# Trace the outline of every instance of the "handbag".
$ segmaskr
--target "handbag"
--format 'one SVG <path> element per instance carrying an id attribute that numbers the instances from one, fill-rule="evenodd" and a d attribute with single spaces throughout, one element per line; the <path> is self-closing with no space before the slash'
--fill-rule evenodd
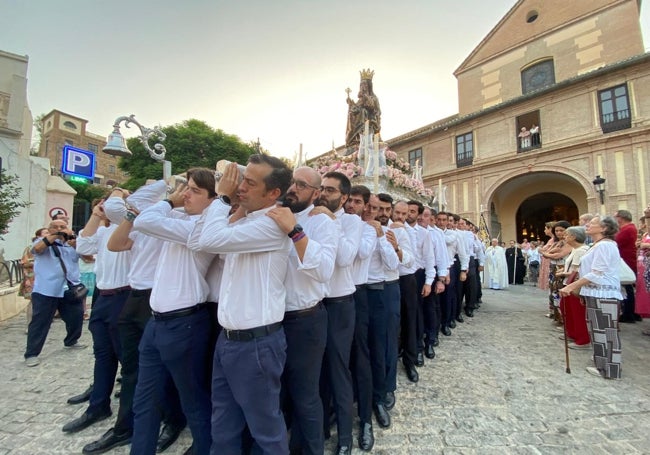
<path id="1" fill-rule="evenodd" d="M 619 280 L 622 285 L 630 285 L 636 283 L 636 276 L 634 272 L 625 262 L 622 258 L 620 258 L 619 269 Z"/>
<path id="2" fill-rule="evenodd" d="M 83 283 L 73 284 L 67 277 L 67 269 L 61 257 L 61 255 L 57 245 L 55 244 L 50 245 L 53 249 L 55 256 L 58 258 L 64 273 L 68 288 L 64 293 L 64 298 L 68 299 L 77 300 L 83 300 L 87 295 L 89 291 Z"/>

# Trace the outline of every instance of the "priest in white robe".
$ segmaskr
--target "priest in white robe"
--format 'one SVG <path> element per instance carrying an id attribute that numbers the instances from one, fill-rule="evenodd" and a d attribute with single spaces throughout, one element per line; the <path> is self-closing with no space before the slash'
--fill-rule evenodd
<path id="1" fill-rule="evenodd" d="M 498 239 L 494 238 L 491 242 L 491 245 L 485 250 L 484 287 L 492 289 L 504 289 L 508 287 L 508 269 L 506 260 L 505 249 L 499 245 Z"/>

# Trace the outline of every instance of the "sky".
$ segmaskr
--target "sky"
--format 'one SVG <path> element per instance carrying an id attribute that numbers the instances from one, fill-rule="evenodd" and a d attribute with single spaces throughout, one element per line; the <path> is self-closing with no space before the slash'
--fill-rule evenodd
<path id="1" fill-rule="evenodd" d="M 88 131 L 107 136 L 116 117 L 133 114 L 140 123 L 148 127 L 172 125 L 194 117 L 247 142 L 259 140 L 262 147 L 277 156 L 294 157 L 301 144 L 307 157 L 314 157 L 344 143 L 347 113 L 345 88 L 349 87 L 355 100 L 359 84 L 359 69 L 374 69 L 374 89 L 382 107 L 382 138 L 386 140 L 457 113 L 457 84 L 453 72 L 517 1 L 514 0 L 377 0 L 372 2 L 349 0 L 114 0 L 110 1 L 92 0 L 0 0 L 0 50 L 29 56 L 28 79 L 28 102 L 34 117 L 57 109 L 88 120 Z M 646 0 L 640 13 L 646 51 L 650 51 L 650 0 Z M 122 128 L 124 136 L 134 137 L 138 127 Z"/>

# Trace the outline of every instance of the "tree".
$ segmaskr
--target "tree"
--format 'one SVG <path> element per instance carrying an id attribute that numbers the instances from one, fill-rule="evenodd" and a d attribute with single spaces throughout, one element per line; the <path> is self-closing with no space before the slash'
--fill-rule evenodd
<path id="1" fill-rule="evenodd" d="M 42 139 L 43 129 L 43 120 L 46 114 L 42 113 L 37 116 L 33 119 L 33 124 L 36 130 L 37 136 L 36 140 L 32 139 L 32 143 L 30 149 L 30 155 L 37 156 L 39 151 L 40 145 Z"/>
<path id="2" fill-rule="evenodd" d="M 106 196 L 109 192 L 109 188 L 89 184 L 85 183 L 81 183 L 73 181 L 67 181 L 66 183 L 74 189 L 77 193 L 75 196 L 75 201 L 84 200 L 90 203 L 94 200 L 102 198 Z"/>
<path id="3" fill-rule="evenodd" d="M 219 129 L 214 129 L 201 120 L 191 119 L 178 124 L 161 128 L 167 137 L 162 143 L 167 151 L 165 159 L 172 162 L 172 173 L 177 174 L 181 173 L 192 167 L 205 167 L 214 169 L 218 160 L 225 159 L 242 164 L 246 163 L 249 156 L 256 152 L 255 148 L 249 144 L 245 144 L 236 136 L 228 134 Z M 144 184 L 147 179 L 160 179 L 162 175 L 162 163 L 152 159 L 144 148 L 138 138 L 130 138 L 127 142 L 128 148 L 133 152 L 133 156 L 120 159 L 118 165 L 120 169 L 129 173 L 129 179 L 123 186 L 129 189 L 135 189 Z M 152 148 L 155 141 L 152 137 L 149 144 Z"/>
<path id="4" fill-rule="evenodd" d="M 17 175 L 13 174 L 7 174 L 3 168 L 0 174 L 0 239 L 3 239 L 3 235 L 8 231 L 8 226 L 15 217 L 19 215 L 20 209 L 30 206 L 30 202 L 21 201 L 19 198 L 22 190 L 18 183 L 19 179 Z"/>

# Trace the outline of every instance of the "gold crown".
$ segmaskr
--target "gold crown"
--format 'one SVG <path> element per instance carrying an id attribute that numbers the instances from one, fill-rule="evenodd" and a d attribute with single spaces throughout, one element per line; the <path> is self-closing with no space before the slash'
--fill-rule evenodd
<path id="1" fill-rule="evenodd" d="M 374 70 L 367 69 L 363 69 L 360 71 L 361 79 L 362 80 L 368 80 L 372 81 L 374 74 Z"/>

